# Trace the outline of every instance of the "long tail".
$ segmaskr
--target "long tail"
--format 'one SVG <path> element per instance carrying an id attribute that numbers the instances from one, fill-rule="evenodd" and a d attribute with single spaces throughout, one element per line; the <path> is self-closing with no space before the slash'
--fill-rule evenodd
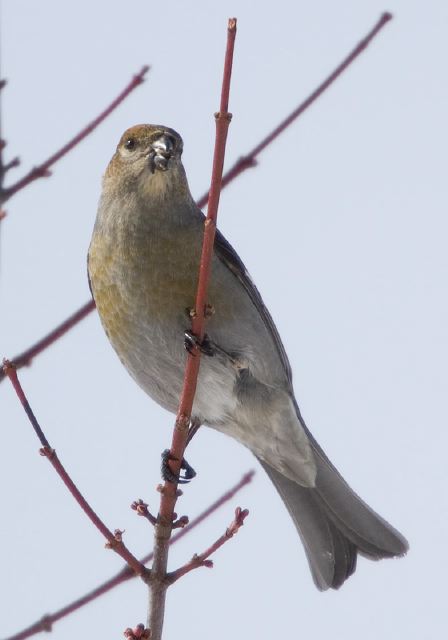
<path id="1" fill-rule="evenodd" d="M 373 560 L 404 555 L 408 549 L 408 543 L 404 537 L 357 496 L 334 467 L 307 429 L 317 464 L 316 486 L 312 488 L 302 487 L 284 476 L 261 460 L 261 464 L 276 487 L 286 506 L 296 526 L 304 546 L 314 581 L 318 589 L 339 588 L 355 570 L 358 553 Z"/>

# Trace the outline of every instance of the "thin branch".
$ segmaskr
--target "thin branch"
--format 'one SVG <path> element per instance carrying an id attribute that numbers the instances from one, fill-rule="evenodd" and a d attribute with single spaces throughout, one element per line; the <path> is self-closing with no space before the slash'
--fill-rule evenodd
<path id="1" fill-rule="evenodd" d="M 10 380 L 19 399 L 32 425 L 34 430 L 42 445 L 40 450 L 40 454 L 48 459 L 76 501 L 86 514 L 91 521 L 107 540 L 106 546 L 112 549 L 125 560 L 136 574 L 142 576 L 146 574 L 147 570 L 127 548 L 122 541 L 122 532 L 117 530 L 113 533 L 109 530 L 99 517 L 86 501 L 66 471 L 58 457 L 55 450 L 51 446 L 38 422 L 26 397 L 22 387 L 18 379 L 16 371 L 9 361 L 4 360 L 3 365 L 6 374 Z"/>
<path id="2" fill-rule="evenodd" d="M 148 504 L 141 499 L 134 501 L 131 505 L 131 509 L 135 510 L 138 515 L 147 519 L 150 524 L 154 526 L 157 522 L 157 518 L 150 512 L 148 508 Z M 188 522 L 185 523 L 188 524 Z"/>
<path id="3" fill-rule="evenodd" d="M 231 116 L 228 112 L 229 95 L 234 45 L 236 34 L 236 19 L 230 19 L 228 23 L 226 51 L 219 113 L 215 114 L 216 132 L 214 155 L 208 211 L 204 226 L 204 234 L 194 315 L 192 323 L 192 331 L 201 341 L 204 334 L 204 326 L 207 313 L 206 298 L 208 283 L 210 275 L 217 216 L 224 160 L 226 139 Z M 171 535 L 174 510 L 178 495 L 177 484 L 166 481 L 162 489 L 158 522 L 155 527 L 154 544 L 154 558 L 150 579 L 150 603 L 148 621 L 152 640 L 160 640 L 162 633 L 167 585 L 166 580 L 169 540 Z M 175 475 L 179 474 L 187 439 L 200 362 L 200 349 L 196 347 L 188 354 L 185 370 L 183 387 L 174 429 L 170 453 L 172 461 L 172 470 Z"/>
<path id="4" fill-rule="evenodd" d="M 382 14 L 377 22 L 374 26 L 368 33 L 330 74 L 313 92 L 258 144 L 247 154 L 239 158 L 233 166 L 223 175 L 222 188 L 224 188 L 232 181 L 244 171 L 257 165 L 256 159 L 260 153 L 278 137 L 301 115 L 331 86 L 368 46 L 371 42 L 388 22 L 393 18 L 392 14 L 387 12 Z M 208 193 L 202 196 L 198 203 L 201 208 L 207 204 L 208 198 Z"/>
<path id="5" fill-rule="evenodd" d="M 243 510 L 238 506 L 235 511 L 235 515 L 234 519 L 223 535 L 218 538 L 206 551 L 199 555 L 195 554 L 189 562 L 183 566 L 167 575 L 167 580 L 170 585 L 172 584 L 191 571 L 198 568 L 203 567 L 213 568 L 213 562 L 208 558 L 233 537 L 240 529 L 249 513 L 247 509 Z"/>
<path id="6" fill-rule="evenodd" d="M 2 190 L 0 199 L 2 204 L 23 188 L 27 186 L 36 179 L 51 176 L 49 169 L 76 146 L 86 137 L 104 120 L 109 116 L 134 89 L 144 82 L 145 76 L 150 67 L 145 65 L 131 80 L 122 92 L 112 101 L 108 107 L 66 144 L 41 164 L 34 168 L 27 174 L 11 186 Z"/>
<path id="7" fill-rule="evenodd" d="M 15 369 L 17 370 L 25 366 L 29 366 L 32 362 L 33 358 L 46 349 L 77 324 L 91 312 L 95 309 L 95 302 L 91 299 L 43 338 L 26 350 L 12 359 Z M 5 371 L 0 368 L 0 383 L 5 376 Z"/>
<path id="8" fill-rule="evenodd" d="M 127 564 L 123 569 L 94 589 L 51 614 L 47 614 L 33 624 L 4 640 L 23 640 L 44 631 L 51 631 L 55 623 L 76 611 L 132 578 L 136 577 L 134 571 Z M 186 527 L 175 534 L 170 540 L 169 545 L 173 545 L 190 532 L 236 495 L 239 491 L 251 482 L 254 475 L 254 471 L 249 471 L 243 476 L 239 482 L 212 504 L 198 516 L 191 521 Z M 152 551 L 140 560 L 141 564 L 145 565 L 153 559 Z"/>
<path id="9" fill-rule="evenodd" d="M 20 164 L 20 158 L 18 157 L 14 157 L 14 158 L 6 163 L 3 167 L 3 173 L 5 174 L 12 169 L 16 168 L 21 165 Z"/>
<path id="10" fill-rule="evenodd" d="M 221 190 L 247 169 L 257 166 L 256 157 L 282 133 L 300 116 L 308 109 L 323 92 L 327 90 L 330 86 L 365 49 L 379 32 L 392 18 L 392 14 L 384 13 L 377 23 L 366 36 L 319 86 L 313 92 L 252 150 L 238 160 L 224 175 L 222 179 Z M 18 369 L 31 363 L 31 359 L 49 346 L 90 313 L 94 308 L 93 301 L 88 301 L 84 306 L 35 345 L 12 360 Z M 208 192 L 196 202 L 201 209 L 208 203 Z M 0 370 L 0 383 L 4 376 Z"/>

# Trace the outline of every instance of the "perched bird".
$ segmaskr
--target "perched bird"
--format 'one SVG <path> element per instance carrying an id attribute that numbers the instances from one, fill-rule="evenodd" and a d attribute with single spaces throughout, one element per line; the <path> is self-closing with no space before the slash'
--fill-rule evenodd
<path id="1" fill-rule="evenodd" d="M 342 478 L 306 427 L 294 396 L 290 364 L 275 325 L 244 265 L 232 247 L 218 230 L 216 237 L 208 299 L 215 312 L 207 323 L 207 347 L 202 358 L 192 417 L 198 423 L 205 424 L 231 436 L 250 449 L 258 459 L 282 497 L 303 542 L 315 584 L 321 590 L 340 587 L 355 570 L 358 553 L 373 560 L 404 555 L 408 548 L 405 538 L 361 500 Z M 194 306 L 203 231 L 204 216 L 192 198 L 181 159 L 183 144 L 180 135 L 168 127 L 155 125 L 136 125 L 125 132 L 105 173 L 99 207 L 88 256 L 88 267 L 91 290 L 105 331 L 120 359 L 131 375 L 150 397 L 169 411 L 176 412 L 182 386 L 186 356 L 184 333 L 189 326 L 189 312 Z"/>

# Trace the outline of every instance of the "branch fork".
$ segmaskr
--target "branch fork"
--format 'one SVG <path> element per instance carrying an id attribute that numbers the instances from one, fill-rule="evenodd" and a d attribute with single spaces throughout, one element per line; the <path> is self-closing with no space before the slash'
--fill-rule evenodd
<path id="1" fill-rule="evenodd" d="M 131 579 L 136 577 L 135 572 L 126 564 L 120 571 L 104 582 L 96 586 L 94 589 L 62 607 L 58 610 L 50 614 L 46 614 L 34 623 L 22 630 L 4 640 L 24 640 L 44 631 L 51 631 L 52 625 L 105 594 L 112 590 L 117 586 Z M 178 531 L 170 540 L 170 545 L 175 543 L 189 533 L 212 514 L 230 500 L 253 479 L 254 471 L 248 471 L 240 480 L 240 481 L 218 499 L 198 516 L 192 520 L 188 526 Z M 139 561 L 144 565 L 151 561 L 154 553 L 150 552 Z"/>
<path id="2" fill-rule="evenodd" d="M 137 575 L 145 576 L 149 572 L 144 565 L 127 549 L 122 540 L 123 531 L 117 529 L 113 534 L 106 526 L 86 500 L 77 487 L 60 460 L 55 450 L 50 444 L 43 431 L 29 403 L 18 378 L 15 366 L 8 360 L 4 358 L 3 365 L 3 370 L 5 374 L 10 380 L 19 399 L 25 411 L 42 446 L 39 451 L 40 455 L 47 458 L 78 504 L 91 521 L 107 540 L 106 546 L 112 549 L 126 561 L 129 566 Z"/>

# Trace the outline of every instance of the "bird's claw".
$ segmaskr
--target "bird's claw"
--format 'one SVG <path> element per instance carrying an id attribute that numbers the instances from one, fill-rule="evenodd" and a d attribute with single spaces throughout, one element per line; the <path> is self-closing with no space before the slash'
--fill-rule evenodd
<path id="1" fill-rule="evenodd" d="M 162 452 L 162 456 L 161 472 L 163 480 L 176 484 L 187 484 L 196 476 L 196 472 L 187 461 L 183 458 L 180 469 L 185 472 L 183 475 L 174 473 L 169 466 L 169 460 L 176 460 L 171 454 L 169 449 L 167 449 Z"/>
<path id="2" fill-rule="evenodd" d="M 216 353 L 207 335 L 206 334 L 201 342 L 198 337 L 189 330 L 184 330 L 184 346 L 188 353 L 195 356 L 194 349 L 198 348 L 203 355 L 212 356 Z"/>

